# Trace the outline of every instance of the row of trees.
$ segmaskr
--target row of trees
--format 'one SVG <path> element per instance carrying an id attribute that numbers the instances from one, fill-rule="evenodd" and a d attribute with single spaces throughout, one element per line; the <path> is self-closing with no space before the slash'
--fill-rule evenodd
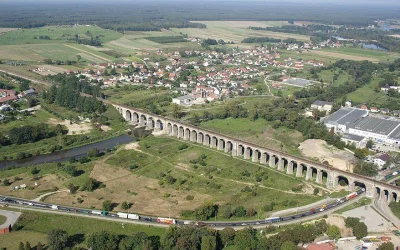
<path id="1" fill-rule="evenodd" d="M 232 228 L 226 228 L 220 231 L 204 227 L 201 228 L 191 225 L 180 227 L 171 226 L 161 237 L 155 236 L 149 236 L 143 232 L 139 232 L 130 236 L 122 235 L 117 235 L 103 231 L 90 233 L 85 236 L 84 244 L 89 248 L 100 250 L 156 249 L 173 250 L 215 250 L 223 249 L 230 246 L 234 246 L 238 249 L 247 249 L 252 250 L 261 249 L 265 250 L 272 249 L 293 250 L 297 249 L 297 244 L 311 242 L 318 236 L 328 232 L 328 235 L 333 238 L 337 236 L 337 229 L 328 226 L 323 219 L 313 224 L 299 225 L 268 237 L 260 237 L 256 229 L 250 228 L 246 228 L 242 230 L 236 231 Z M 66 231 L 59 229 L 48 231 L 47 238 L 48 250 L 56 250 L 74 246 L 74 236 L 69 236 Z M 275 232 L 275 227 L 269 225 L 263 232 L 271 233 Z"/>
<path id="2" fill-rule="evenodd" d="M 44 123 L 40 123 L 35 125 L 27 125 L 20 127 L 15 127 L 11 129 L 8 133 L 4 134 L 0 132 L 0 145 L 5 146 L 11 144 L 22 144 L 35 142 L 43 139 L 65 134 L 69 132 L 67 129 L 59 124 L 54 127 L 48 125 Z"/>
<path id="3" fill-rule="evenodd" d="M 145 39 L 149 40 L 154 42 L 163 44 L 164 43 L 175 43 L 184 42 L 188 42 L 188 40 L 184 39 L 184 36 L 159 36 L 157 37 L 146 37 Z"/>

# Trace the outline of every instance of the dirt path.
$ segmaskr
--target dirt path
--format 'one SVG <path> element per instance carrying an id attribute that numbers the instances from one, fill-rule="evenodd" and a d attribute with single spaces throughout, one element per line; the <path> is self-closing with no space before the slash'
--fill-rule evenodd
<path id="1" fill-rule="evenodd" d="M 307 53 L 330 57 L 342 59 L 354 60 L 359 61 L 367 60 L 373 62 L 379 62 L 379 60 L 375 58 L 360 56 L 353 55 L 342 53 L 335 52 L 331 52 L 316 50 L 312 50 Z"/>
<path id="2" fill-rule="evenodd" d="M 34 199 L 31 200 L 33 201 L 40 202 L 42 198 L 45 198 L 51 195 L 62 192 L 69 192 L 69 190 L 58 190 L 60 191 L 51 192 L 43 194 Z"/>
<path id="3" fill-rule="evenodd" d="M 67 44 L 64 44 L 64 46 L 77 50 L 86 54 L 88 54 L 97 58 L 103 60 L 107 62 L 111 62 L 112 61 L 106 58 L 95 54 L 81 49 L 75 47 Z"/>

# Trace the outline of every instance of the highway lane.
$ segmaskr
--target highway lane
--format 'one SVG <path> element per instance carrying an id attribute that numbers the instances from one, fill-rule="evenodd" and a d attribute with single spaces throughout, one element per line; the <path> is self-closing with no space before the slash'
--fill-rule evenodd
<path id="1" fill-rule="evenodd" d="M 222 229 L 226 227 L 231 227 L 238 229 L 250 226 L 257 228 L 261 228 L 267 225 L 285 225 L 295 223 L 299 223 L 327 215 L 351 203 L 356 201 L 364 195 L 364 190 L 360 189 L 355 193 L 358 194 L 350 199 L 343 197 L 321 207 L 317 207 L 313 208 L 308 211 L 301 211 L 300 213 L 281 217 L 272 221 L 267 219 L 263 219 L 248 221 L 214 221 L 200 222 L 171 219 L 171 224 L 181 225 L 193 223 L 199 226 L 209 226 L 218 229 Z M 0 194 L 0 203 L 7 204 L 13 207 L 35 210 L 39 210 L 47 212 L 69 214 L 67 215 L 87 216 L 117 221 L 142 224 L 146 225 L 161 226 L 165 227 L 165 224 L 161 224 L 157 222 L 158 217 L 139 215 L 139 219 L 136 220 L 121 218 L 115 213 L 94 214 L 93 212 L 97 213 L 101 213 L 101 211 L 52 204 L 27 200 L 13 197 L 1 196 Z"/>

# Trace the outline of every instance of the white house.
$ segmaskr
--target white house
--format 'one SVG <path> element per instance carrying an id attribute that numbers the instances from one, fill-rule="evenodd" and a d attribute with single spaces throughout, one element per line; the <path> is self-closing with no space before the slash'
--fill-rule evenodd
<path id="1" fill-rule="evenodd" d="M 329 102 L 317 100 L 312 104 L 311 103 L 311 108 L 314 109 L 321 111 L 325 111 L 328 115 L 332 110 L 333 106 L 333 103 L 331 102 Z"/>
<path id="2" fill-rule="evenodd" d="M 192 95 L 186 95 L 184 96 L 180 96 L 172 99 L 172 101 L 174 104 L 183 105 L 191 105 L 192 103 L 195 99 L 196 98 Z"/>
<path id="3" fill-rule="evenodd" d="M 382 168 L 387 162 L 390 158 L 391 157 L 387 154 L 381 154 L 381 155 L 375 158 L 374 160 L 374 164 L 378 166 L 380 170 L 381 168 L 382 170 Z"/>

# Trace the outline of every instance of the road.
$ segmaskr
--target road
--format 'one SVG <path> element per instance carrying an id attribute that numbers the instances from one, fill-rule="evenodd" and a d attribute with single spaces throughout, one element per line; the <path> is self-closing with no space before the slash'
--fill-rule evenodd
<path id="1" fill-rule="evenodd" d="M 392 212 L 390 208 L 388 203 L 387 203 L 386 199 L 379 200 L 379 198 L 377 198 L 373 200 L 372 206 L 384 217 L 389 221 L 392 222 L 395 227 L 399 227 L 400 225 L 400 221 Z"/>
<path id="2" fill-rule="evenodd" d="M 49 86 L 51 85 L 51 83 L 44 81 L 31 78 L 21 75 L 8 71 L 9 70 L 0 69 L 0 72 L 8 74 L 14 76 L 22 78 L 30 81 L 34 83 L 41 84 Z"/>
<path id="3" fill-rule="evenodd" d="M 16 222 L 21 214 L 20 212 L 9 211 L 5 210 L 0 210 L 0 215 L 4 216 L 8 219 L 1 225 L 0 224 L 0 228 L 5 228 L 9 226 L 9 225 L 13 226 Z"/>
<path id="4" fill-rule="evenodd" d="M 169 222 L 160 223 L 160 218 L 155 217 L 130 214 L 136 219 L 127 219 L 127 213 L 121 218 L 122 214 L 111 213 L 102 211 L 65 206 L 58 206 L 48 203 L 33 201 L 12 197 L 0 196 L 0 203 L 6 204 L 14 208 L 32 210 L 38 210 L 42 212 L 66 214 L 76 216 L 110 220 L 113 221 L 158 226 L 164 227 L 169 224 L 174 224 L 181 225 L 195 223 L 201 226 L 209 226 L 219 230 L 228 227 L 232 227 L 236 229 L 241 229 L 250 226 L 257 228 L 263 228 L 267 225 L 284 225 L 303 222 L 318 218 L 331 213 L 347 205 L 357 201 L 359 199 L 364 196 L 364 190 L 360 189 L 356 193 L 357 195 L 348 200 L 346 197 L 341 198 L 334 201 L 321 208 L 320 206 L 305 210 L 293 215 L 287 215 L 280 217 L 274 217 L 249 221 L 214 221 L 200 222 L 186 221 L 169 218 L 163 218 Z"/>

